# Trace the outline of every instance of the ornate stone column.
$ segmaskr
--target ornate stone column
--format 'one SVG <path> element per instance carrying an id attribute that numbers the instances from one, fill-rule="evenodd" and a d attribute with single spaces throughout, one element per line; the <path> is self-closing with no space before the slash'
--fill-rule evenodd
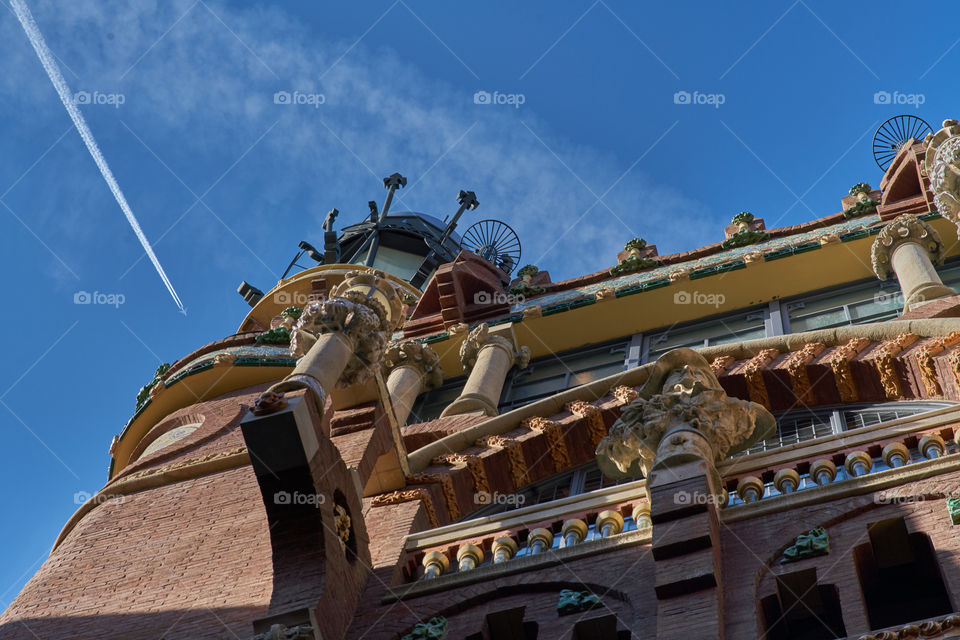
<path id="1" fill-rule="evenodd" d="M 418 395 L 424 391 L 438 387 L 443 381 L 444 375 L 439 363 L 439 357 L 432 348 L 420 342 L 410 341 L 390 346 L 383 357 L 382 370 L 386 378 L 386 384 L 398 425 L 404 426 Z"/>
<path id="2" fill-rule="evenodd" d="M 622 415 L 596 449 L 599 467 L 610 478 L 646 476 L 653 528 L 652 554 L 655 561 L 655 592 L 659 601 L 657 638 L 689 638 L 688 612 L 696 610 L 702 637 L 723 638 L 722 608 L 719 589 L 721 569 L 719 505 L 723 503 L 723 490 L 715 463 L 775 433 L 775 420 L 761 404 L 728 397 L 707 361 L 693 350 L 684 348 L 670 351 L 657 361 L 637 398 L 624 408 Z"/>
<path id="3" fill-rule="evenodd" d="M 482 412 L 490 417 L 498 414 L 498 403 L 507 374 L 513 365 L 524 368 L 529 364 L 530 352 L 528 346 L 517 347 L 512 325 L 497 326 L 493 330 L 485 323 L 478 326 L 470 332 L 460 349 L 461 362 L 469 375 L 460 396 L 442 411 L 441 417 L 477 412 Z"/>
<path id="4" fill-rule="evenodd" d="M 871 256 L 873 269 L 878 278 L 885 281 L 893 272 L 898 280 L 905 300 L 904 307 L 907 312 L 926 302 L 949 295 L 956 295 L 955 291 L 944 285 L 936 271 L 934 264 L 943 264 L 944 248 L 939 236 L 930 225 L 911 214 L 904 214 L 891 221 L 878 235 L 872 246 Z"/>
<path id="5" fill-rule="evenodd" d="M 265 508 L 273 556 L 273 577 L 298 575 L 322 588 L 319 601 L 299 604 L 300 610 L 271 609 L 269 616 L 253 623 L 268 630 L 274 622 L 288 624 L 290 620 L 312 620 L 317 613 L 336 607 L 352 611 L 360 597 L 371 563 L 360 488 L 336 445 L 329 439 L 328 394 L 336 387 L 362 382 L 376 371 L 393 331 L 402 319 L 400 294 L 382 272 L 370 269 L 350 272 L 332 291 L 330 300 L 309 305 L 291 331 L 290 354 L 300 357 L 292 373 L 260 395 L 240 425 Z M 346 621 L 324 620 L 323 637 L 344 637 Z M 307 549 L 305 553 L 289 554 L 288 549 Z M 307 390 L 305 394 L 289 395 L 289 391 Z"/>
<path id="6" fill-rule="evenodd" d="M 306 308 L 291 332 L 290 353 L 299 359 L 292 373 L 262 394 L 255 403 L 253 414 L 260 415 L 271 413 L 285 406 L 284 393 L 291 390 L 309 389 L 317 402 L 317 407 L 321 414 L 327 393 L 337 386 L 346 387 L 366 380 L 379 364 L 391 335 L 401 320 L 401 298 L 396 288 L 379 270 L 349 272 L 344 280 L 332 290 L 329 300 L 312 304 Z"/>

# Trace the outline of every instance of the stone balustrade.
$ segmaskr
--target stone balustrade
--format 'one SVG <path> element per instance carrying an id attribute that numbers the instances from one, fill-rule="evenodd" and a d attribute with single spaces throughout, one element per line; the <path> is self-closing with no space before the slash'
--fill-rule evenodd
<path id="1" fill-rule="evenodd" d="M 731 495 L 723 506 L 750 504 L 809 489 L 849 480 L 885 470 L 899 468 L 925 460 L 932 460 L 950 454 L 960 452 L 960 429 L 946 428 L 926 433 L 902 434 L 895 440 L 880 440 L 874 443 L 864 442 L 847 449 L 837 447 L 810 458 L 789 460 L 782 466 L 776 465 L 765 468 L 751 470 L 733 478 L 725 478 L 724 483 Z M 952 433 L 949 441 L 943 437 Z"/>
<path id="2" fill-rule="evenodd" d="M 507 563 L 515 559 L 550 553 L 562 553 L 565 549 L 609 538 L 633 531 L 651 528 L 649 503 L 643 498 L 627 503 L 621 503 L 585 512 L 573 512 L 549 526 L 521 526 L 486 532 L 481 536 L 471 536 L 445 544 L 428 548 L 409 548 L 404 569 L 409 580 L 430 580 L 445 575 L 468 572 L 482 567 Z M 496 517 L 503 521 L 503 513 Z"/>

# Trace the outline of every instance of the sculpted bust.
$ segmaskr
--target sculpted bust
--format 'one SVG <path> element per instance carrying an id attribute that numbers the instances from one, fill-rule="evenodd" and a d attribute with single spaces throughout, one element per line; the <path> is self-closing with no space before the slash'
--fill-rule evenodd
<path id="1" fill-rule="evenodd" d="M 667 458 L 674 461 L 701 458 L 716 462 L 745 449 L 756 442 L 772 436 L 776 428 L 774 417 L 760 404 L 727 396 L 707 361 L 691 349 L 683 348 L 670 351 L 658 360 L 637 398 L 627 405 L 607 436 L 600 442 L 596 451 L 599 466 L 606 476 L 616 478 L 647 476 L 649 471 Z"/>

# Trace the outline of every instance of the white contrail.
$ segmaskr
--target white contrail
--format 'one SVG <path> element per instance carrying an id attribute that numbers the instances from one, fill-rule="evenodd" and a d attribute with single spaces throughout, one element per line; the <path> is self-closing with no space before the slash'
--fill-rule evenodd
<path id="1" fill-rule="evenodd" d="M 73 96 L 51 53 L 31 13 L 23 0 L 10 0 L 15 13 L 61 100 L 108 186 L 145 251 L 178 307 L 181 313 L 186 314 L 184 307 L 149 243 L 125 198 L 81 113 L 74 102 Z"/>

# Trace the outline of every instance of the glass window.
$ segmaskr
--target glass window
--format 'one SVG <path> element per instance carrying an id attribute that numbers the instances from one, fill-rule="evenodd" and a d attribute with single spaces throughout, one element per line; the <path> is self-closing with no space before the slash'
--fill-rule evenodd
<path id="1" fill-rule="evenodd" d="M 836 291 L 816 295 L 786 303 L 790 331 L 796 333 L 810 330 L 894 319 L 902 312 L 903 299 L 896 281 L 882 282 L 875 279 L 862 284 Z"/>
<path id="2" fill-rule="evenodd" d="M 848 405 L 843 407 L 812 409 L 808 408 L 792 410 L 775 415 L 777 423 L 777 432 L 773 437 L 758 443 L 738 455 L 745 455 L 774 449 L 853 429 L 869 426 L 938 409 L 956 405 L 951 402 L 922 401 L 875 404 Z"/>
<path id="3" fill-rule="evenodd" d="M 682 347 L 696 348 L 766 337 L 765 321 L 767 310 L 761 309 L 756 311 L 718 318 L 691 325 L 672 327 L 663 331 L 651 333 L 647 339 L 647 345 L 645 362 L 654 361 L 667 351 Z"/>
<path id="4" fill-rule="evenodd" d="M 438 418 L 444 409 L 458 397 L 465 381 L 463 376 L 446 381 L 442 386 L 421 395 L 411 411 L 406 424 L 415 424 L 432 420 Z"/>
<path id="5" fill-rule="evenodd" d="M 501 413 L 557 393 L 625 370 L 626 340 L 592 346 L 536 359 L 524 370 L 513 369 L 505 384 L 499 409 Z M 436 419 L 449 404 L 458 397 L 465 381 L 464 376 L 446 382 L 439 388 L 421 395 L 408 420 L 408 425 Z"/>
<path id="6" fill-rule="evenodd" d="M 505 412 L 524 404 L 552 395 L 564 390 L 594 381 L 625 370 L 626 341 L 621 340 L 616 342 L 543 357 L 533 361 L 528 368 L 520 371 L 515 370 L 507 384 L 502 395 L 500 411 Z"/>
<path id="7" fill-rule="evenodd" d="M 481 507 L 461 520 L 470 520 L 505 512 L 515 509 L 549 502 L 571 496 L 584 494 L 604 488 L 635 481 L 640 478 L 629 478 L 615 481 L 604 477 L 598 467 L 595 460 L 578 468 L 562 473 L 529 486 L 517 493 L 522 499 L 503 500 Z"/>

